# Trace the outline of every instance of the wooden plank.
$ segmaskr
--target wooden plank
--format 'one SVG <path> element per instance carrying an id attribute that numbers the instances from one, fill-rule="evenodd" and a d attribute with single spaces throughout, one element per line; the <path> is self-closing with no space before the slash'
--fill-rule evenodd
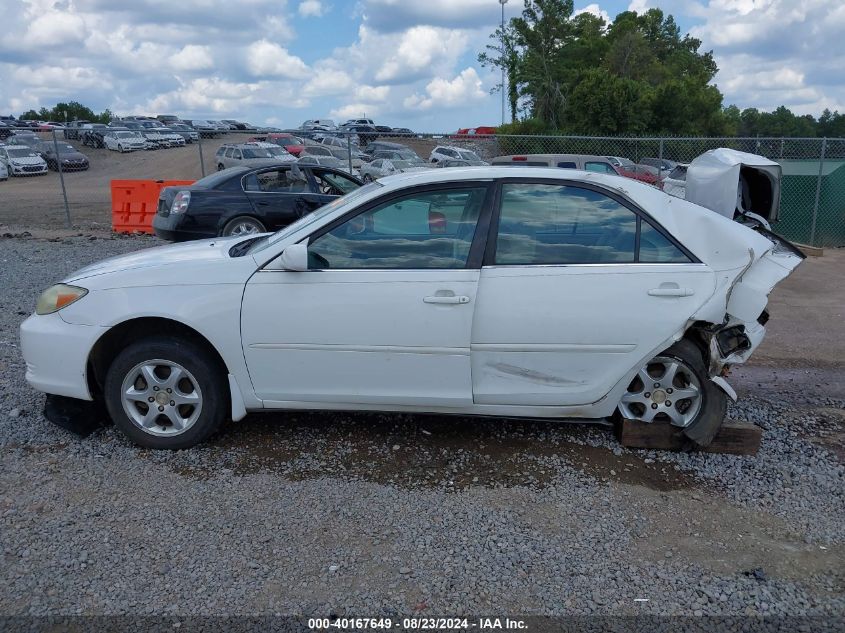
<path id="1" fill-rule="evenodd" d="M 814 257 L 823 257 L 823 248 L 806 245 L 798 243 L 793 243 L 799 250 L 803 252 L 805 256 Z"/>
<path id="2" fill-rule="evenodd" d="M 762 428 L 750 423 L 731 420 L 727 420 L 722 426 L 711 444 L 707 447 L 700 449 L 706 452 L 741 455 L 757 455 L 762 439 Z"/>
<path id="3" fill-rule="evenodd" d="M 647 423 L 624 419 L 618 428 L 618 437 L 621 444 L 626 447 L 676 451 L 683 450 L 690 444 L 679 428 L 664 422 Z M 696 447 L 696 450 L 713 453 L 744 455 L 754 455 L 758 452 L 762 437 L 762 429 L 754 424 L 729 419 L 725 421 L 711 444 L 707 447 Z"/>

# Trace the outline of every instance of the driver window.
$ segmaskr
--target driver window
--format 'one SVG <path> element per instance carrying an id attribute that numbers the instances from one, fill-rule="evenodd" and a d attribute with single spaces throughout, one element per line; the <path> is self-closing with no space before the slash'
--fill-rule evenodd
<path id="1" fill-rule="evenodd" d="M 327 195 L 344 195 L 356 189 L 360 186 L 357 182 L 343 175 L 322 170 L 314 169 L 312 172 L 320 192 Z"/>
<path id="2" fill-rule="evenodd" d="M 309 267 L 317 269 L 458 269 L 465 268 L 476 225 L 486 193 L 486 186 L 421 192 L 395 199 L 359 214 L 324 234 L 312 239 L 309 248 Z"/>

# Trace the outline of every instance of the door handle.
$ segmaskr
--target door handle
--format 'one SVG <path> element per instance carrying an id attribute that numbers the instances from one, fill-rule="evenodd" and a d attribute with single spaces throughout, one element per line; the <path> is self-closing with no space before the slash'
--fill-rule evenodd
<path id="1" fill-rule="evenodd" d="M 433 304 L 450 304 L 448 305 L 466 304 L 470 302 L 470 297 L 466 296 L 444 295 L 435 295 L 429 296 L 423 298 L 424 303 Z"/>
<path id="2" fill-rule="evenodd" d="M 661 286 L 661 287 L 648 290 L 648 295 L 660 297 L 685 297 L 694 295 L 694 290 L 690 288 L 666 287 Z"/>

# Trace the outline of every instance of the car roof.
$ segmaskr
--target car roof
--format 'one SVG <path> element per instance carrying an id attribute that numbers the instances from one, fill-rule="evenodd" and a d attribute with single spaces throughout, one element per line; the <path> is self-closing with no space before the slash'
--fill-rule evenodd
<path id="1" fill-rule="evenodd" d="M 603 162 L 609 162 L 607 156 L 601 155 L 575 154 L 513 154 L 495 157 L 494 160 L 498 160 L 511 159 L 515 156 L 524 156 L 529 159 L 548 160 L 574 159 L 595 160 Z"/>

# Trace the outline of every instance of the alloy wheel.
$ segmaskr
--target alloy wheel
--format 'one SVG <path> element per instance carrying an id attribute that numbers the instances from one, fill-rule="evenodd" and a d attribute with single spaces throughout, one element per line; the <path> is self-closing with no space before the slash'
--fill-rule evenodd
<path id="1" fill-rule="evenodd" d="M 123 381 L 121 389 L 121 402 L 125 412 L 136 426 L 146 433 L 156 436 L 173 436 L 182 434 L 194 425 L 201 413 L 203 404 L 203 396 L 197 380 L 186 368 L 177 363 L 162 359 L 154 359 L 139 363 L 128 372 Z"/>
<path id="2" fill-rule="evenodd" d="M 649 422 L 667 422 L 680 427 L 687 427 L 695 420 L 701 409 L 703 397 L 701 383 L 692 368 L 682 360 L 668 356 L 657 356 L 641 368 L 622 397 L 618 406 L 620 413 L 627 419 Z"/>

